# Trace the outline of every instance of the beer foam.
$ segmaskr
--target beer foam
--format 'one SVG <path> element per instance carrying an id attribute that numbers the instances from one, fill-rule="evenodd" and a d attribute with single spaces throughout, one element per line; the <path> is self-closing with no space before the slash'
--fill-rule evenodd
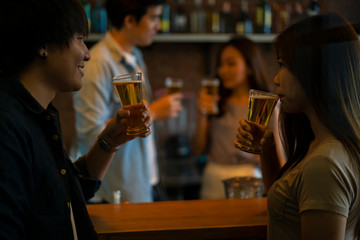
<path id="1" fill-rule="evenodd" d="M 278 99 L 278 96 L 276 95 L 265 96 L 263 95 L 256 95 L 254 96 L 250 96 L 250 98 L 257 99 Z"/>
<path id="2" fill-rule="evenodd" d="M 116 84 L 132 84 L 130 83 L 134 84 L 136 83 L 140 83 L 143 81 L 139 80 L 128 80 L 126 81 L 120 80 L 116 81 L 113 82 Z"/>
<path id="3" fill-rule="evenodd" d="M 168 83 L 167 82 L 166 87 L 183 87 L 183 83 L 178 83 L 174 82 L 172 83 Z"/>

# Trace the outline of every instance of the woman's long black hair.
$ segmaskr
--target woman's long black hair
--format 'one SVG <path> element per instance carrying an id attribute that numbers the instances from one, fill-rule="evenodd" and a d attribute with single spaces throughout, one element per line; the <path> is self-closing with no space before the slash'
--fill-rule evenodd
<path id="1" fill-rule="evenodd" d="M 291 26 L 282 32 L 275 41 L 275 51 L 281 58 L 285 65 L 298 79 L 320 120 L 345 147 L 353 161 L 353 167 L 355 175 L 360 182 L 360 41 L 354 29 L 347 20 L 334 13 L 327 13 L 306 19 Z M 305 156 L 314 137 L 309 121 L 303 113 L 295 114 L 288 114 L 281 110 L 279 118 L 281 132 L 288 161 L 282 169 L 281 174 L 287 169 L 300 161 Z M 360 221 L 357 221 L 356 235 L 360 236 Z M 360 197 L 354 207 L 355 211 L 359 211 Z"/>

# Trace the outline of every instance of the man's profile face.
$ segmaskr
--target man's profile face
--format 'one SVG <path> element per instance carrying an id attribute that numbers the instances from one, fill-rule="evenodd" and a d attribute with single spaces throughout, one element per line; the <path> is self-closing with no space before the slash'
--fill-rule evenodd
<path id="1" fill-rule="evenodd" d="M 142 17 L 133 29 L 133 34 L 134 34 L 133 38 L 135 42 L 135 45 L 144 47 L 150 45 L 153 41 L 153 40 L 157 33 L 161 28 L 161 23 L 160 19 L 162 11 L 162 5 L 156 5 L 158 6 L 154 6 L 148 7 L 146 14 L 142 16 Z"/>

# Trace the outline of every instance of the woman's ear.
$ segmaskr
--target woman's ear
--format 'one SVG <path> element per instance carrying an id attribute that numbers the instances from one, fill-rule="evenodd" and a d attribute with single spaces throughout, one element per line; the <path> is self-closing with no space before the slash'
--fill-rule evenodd
<path id="1" fill-rule="evenodd" d="M 40 48 L 39 53 L 40 57 L 44 59 L 46 59 L 48 54 L 48 52 L 46 46 L 44 46 Z"/>

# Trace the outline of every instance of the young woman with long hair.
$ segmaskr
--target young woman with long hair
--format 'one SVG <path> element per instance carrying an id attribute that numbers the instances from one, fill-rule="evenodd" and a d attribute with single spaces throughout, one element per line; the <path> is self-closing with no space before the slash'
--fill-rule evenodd
<path id="1" fill-rule="evenodd" d="M 291 26 L 282 32 L 277 38 L 274 45 L 280 67 L 279 73 L 274 80 L 276 91 L 281 101 L 281 109 L 279 118 L 281 133 L 288 161 L 284 166 L 276 159 L 275 146 L 271 131 L 267 131 L 262 140 L 261 168 L 264 182 L 268 191 L 268 210 L 269 214 L 268 239 L 337 239 L 357 239 L 360 235 L 359 195 L 360 175 L 360 42 L 355 30 L 347 20 L 334 13 L 327 13 L 306 19 Z M 247 120 L 241 120 L 235 145 L 249 144 L 253 140 Z"/>

